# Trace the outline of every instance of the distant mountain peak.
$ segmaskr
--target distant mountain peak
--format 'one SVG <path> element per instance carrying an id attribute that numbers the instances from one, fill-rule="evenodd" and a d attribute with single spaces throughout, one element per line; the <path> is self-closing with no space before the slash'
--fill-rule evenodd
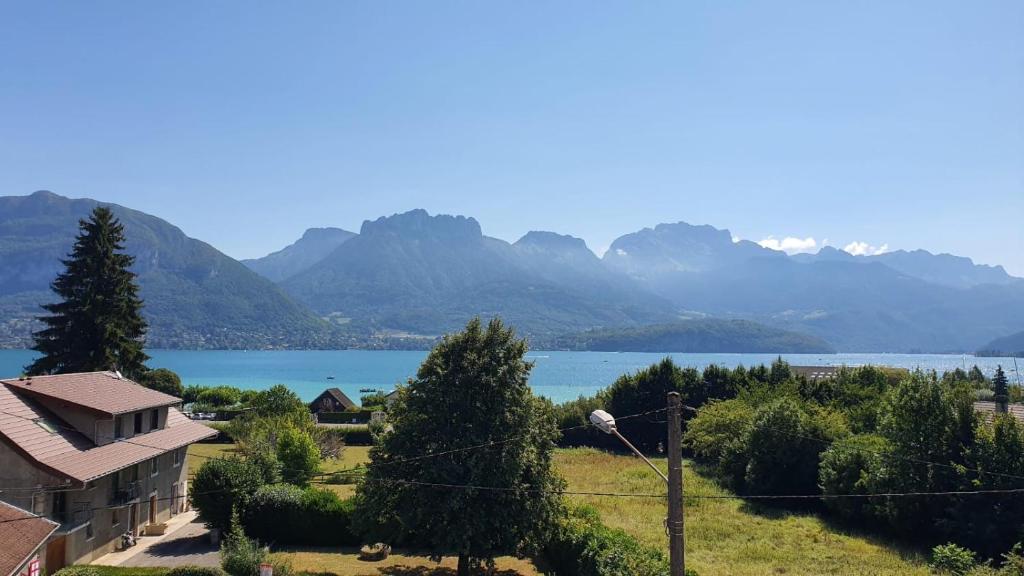
<path id="1" fill-rule="evenodd" d="M 306 229 L 300 239 L 280 250 L 258 259 L 242 260 L 243 264 L 268 279 L 279 282 L 297 274 L 311 267 L 332 253 L 336 248 L 357 234 L 343 229 L 331 227 Z"/>
<path id="2" fill-rule="evenodd" d="M 479 223 L 473 217 L 457 216 L 441 214 L 431 216 L 425 209 L 415 209 L 410 211 L 376 219 L 364 221 L 361 228 L 360 235 L 370 237 L 381 234 L 388 234 L 406 237 L 431 237 L 439 239 L 481 240 L 483 236 Z"/>
<path id="3" fill-rule="evenodd" d="M 530 231 L 513 244 L 518 247 L 524 247 L 538 248 L 548 250 L 571 251 L 590 251 L 583 239 L 568 235 L 559 234 L 554 232 L 546 231 Z"/>

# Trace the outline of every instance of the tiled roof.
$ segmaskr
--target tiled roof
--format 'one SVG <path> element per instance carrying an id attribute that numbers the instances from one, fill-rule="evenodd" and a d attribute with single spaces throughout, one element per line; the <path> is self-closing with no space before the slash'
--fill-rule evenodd
<path id="1" fill-rule="evenodd" d="M 10 576 L 27 561 L 60 525 L 47 519 L 39 517 L 22 509 L 0 501 L 0 560 L 0 576 Z"/>
<path id="2" fill-rule="evenodd" d="M 358 406 L 337 387 L 326 389 L 318 398 L 318 399 L 325 394 L 329 395 L 347 409 L 351 409 Z"/>
<path id="3" fill-rule="evenodd" d="M 73 404 L 106 414 L 115 415 L 157 407 L 174 405 L 180 403 L 180 399 L 157 391 L 146 388 L 110 372 L 82 373 L 0 380 L 4 384 L 31 394 Z"/>
<path id="4" fill-rule="evenodd" d="M 21 392 L 22 388 L 12 386 L 8 383 L 0 382 L 0 441 L 5 441 L 26 457 L 53 474 L 83 483 L 147 460 L 161 454 L 216 435 L 217 431 L 189 419 L 174 408 L 169 408 L 165 428 L 99 446 Z"/>
<path id="5" fill-rule="evenodd" d="M 991 401 L 979 401 L 974 403 L 975 410 L 986 416 L 988 416 L 995 413 L 995 402 Z M 1009 414 L 1010 414 L 1020 422 L 1024 422 L 1024 405 L 1020 404 L 1009 404 L 1008 409 Z"/>

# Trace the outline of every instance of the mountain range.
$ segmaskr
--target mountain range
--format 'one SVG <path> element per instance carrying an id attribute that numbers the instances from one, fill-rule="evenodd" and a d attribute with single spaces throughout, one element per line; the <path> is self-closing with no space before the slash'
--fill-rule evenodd
<path id="1" fill-rule="evenodd" d="M 1002 267 L 977 265 L 966 258 L 917 250 L 858 257 L 828 246 L 815 254 L 787 255 L 748 241 L 735 241 L 729 230 L 683 223 L 662 224 L 622 236 L 599 259 L 581 239 L 545 231 L 532 231 L 513 243 L 486 236 L 475 219 L 416 210 L 364 222 L 358 234 L 335 228 L 310 229 L 294 243 L 262 258 L 238 262 L 158 218 L 119 206 L 112 206 L 125 225 L 151 327 L 151 346 L 209 348 L 426 346 L 444 332 L 459 328 L 471 315 L 501 316 L 539 347 L 649 349 L 663 351 L 776 351 L 974 351 L 993 339 L 1024 329 L 1024 280 L 1008 275 Z M 0 197 L 0 345 L 23 346 L 28 340 L 39 304 L 52 298 L 47 288 L 72 242 L 78 222 L 96 203 L 39 192 L 27 197 Z"/>

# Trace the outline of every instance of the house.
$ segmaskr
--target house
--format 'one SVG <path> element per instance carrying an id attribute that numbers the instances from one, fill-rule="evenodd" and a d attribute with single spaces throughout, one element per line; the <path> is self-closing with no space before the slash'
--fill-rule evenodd
<path id="1" fill-rule="evenodd" d="M 973 403 L 975 410 L 984 418 L 990 418 L 999 411 L 996 402 L 992 401 L 978 401 Z M 1006 404 L 1006 413 L 1010 414 L 1020 422 L 1024 424 L 1024 405 L 1020 404 Z"/>
<path id="2" fill-rule="evenodd" d="M 834 377 L 838 372 L 840 368 L 835 366 L 791 366 L 790 369 L 792 374 L 797 377 L 802 377 L 809 381 L 812 381 Z"/>
<path id="3" fill-rule="evenodd" d="M 358 409 L 358 405 L 349 398 L 338 388 L 329 388 L 322 393 L 309 404 L 310 410 L 315 414 L 326 412 L 341 412 Z"/>
<path id="4" fill-rule="evenodd" d="M 0 576 L 40 576 L 42 572 L 42 559 L 39 554 L 40 550 L 50 537 L 59 527 L 57 523 L 6 503 L 0 501 Z"/>
<path id="5" fill-rule="evenodd" d="M 186 509 L 188 493 L 186 451 L 189 444 L 216 435 L 216 431 L 186 418 L 178 409 L 182 400 L 141 386 L 112 372 L 97 372 L 0 380 L 0 500 L 59 524 L 45 545 L 40 557 L 46 574 L 73 563 L 87 563 L 117 548 L 123 533 L 141 534 L 158 531 L 168 519 Z"/>

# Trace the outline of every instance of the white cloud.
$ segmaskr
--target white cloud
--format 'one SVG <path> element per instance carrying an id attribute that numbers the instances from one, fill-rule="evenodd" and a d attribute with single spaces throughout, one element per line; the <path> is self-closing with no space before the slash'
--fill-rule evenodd
<path id="1" fill-rule="evenodd" d="M 887 243 L 883 243 L 882 245 L 877 247 L 861 241 L 855 241 L 848 244 L 844 247 L 844 251 L 856 256 L 869 255 L 879 255 L 889 251 L 889 247 Z"/>
<path id="2" fill-rule="evenodd" d="M 760 246 L 774 250 L 781 251 L 791 254 L 813 252 L 817 245 L 816 240 L 812 237 L 808 237 L 803 239 L 796 237 L 786 237 L 781 239 L 777 239 L 772 236 L 768 237 L 758 242 Z"/>
<path id="3" fill-rule="evenodd" d="M 733 243 L 739 243 L 742 239 L 739 237 L 735 235 L 732 235 L 731 238 Z"/>

